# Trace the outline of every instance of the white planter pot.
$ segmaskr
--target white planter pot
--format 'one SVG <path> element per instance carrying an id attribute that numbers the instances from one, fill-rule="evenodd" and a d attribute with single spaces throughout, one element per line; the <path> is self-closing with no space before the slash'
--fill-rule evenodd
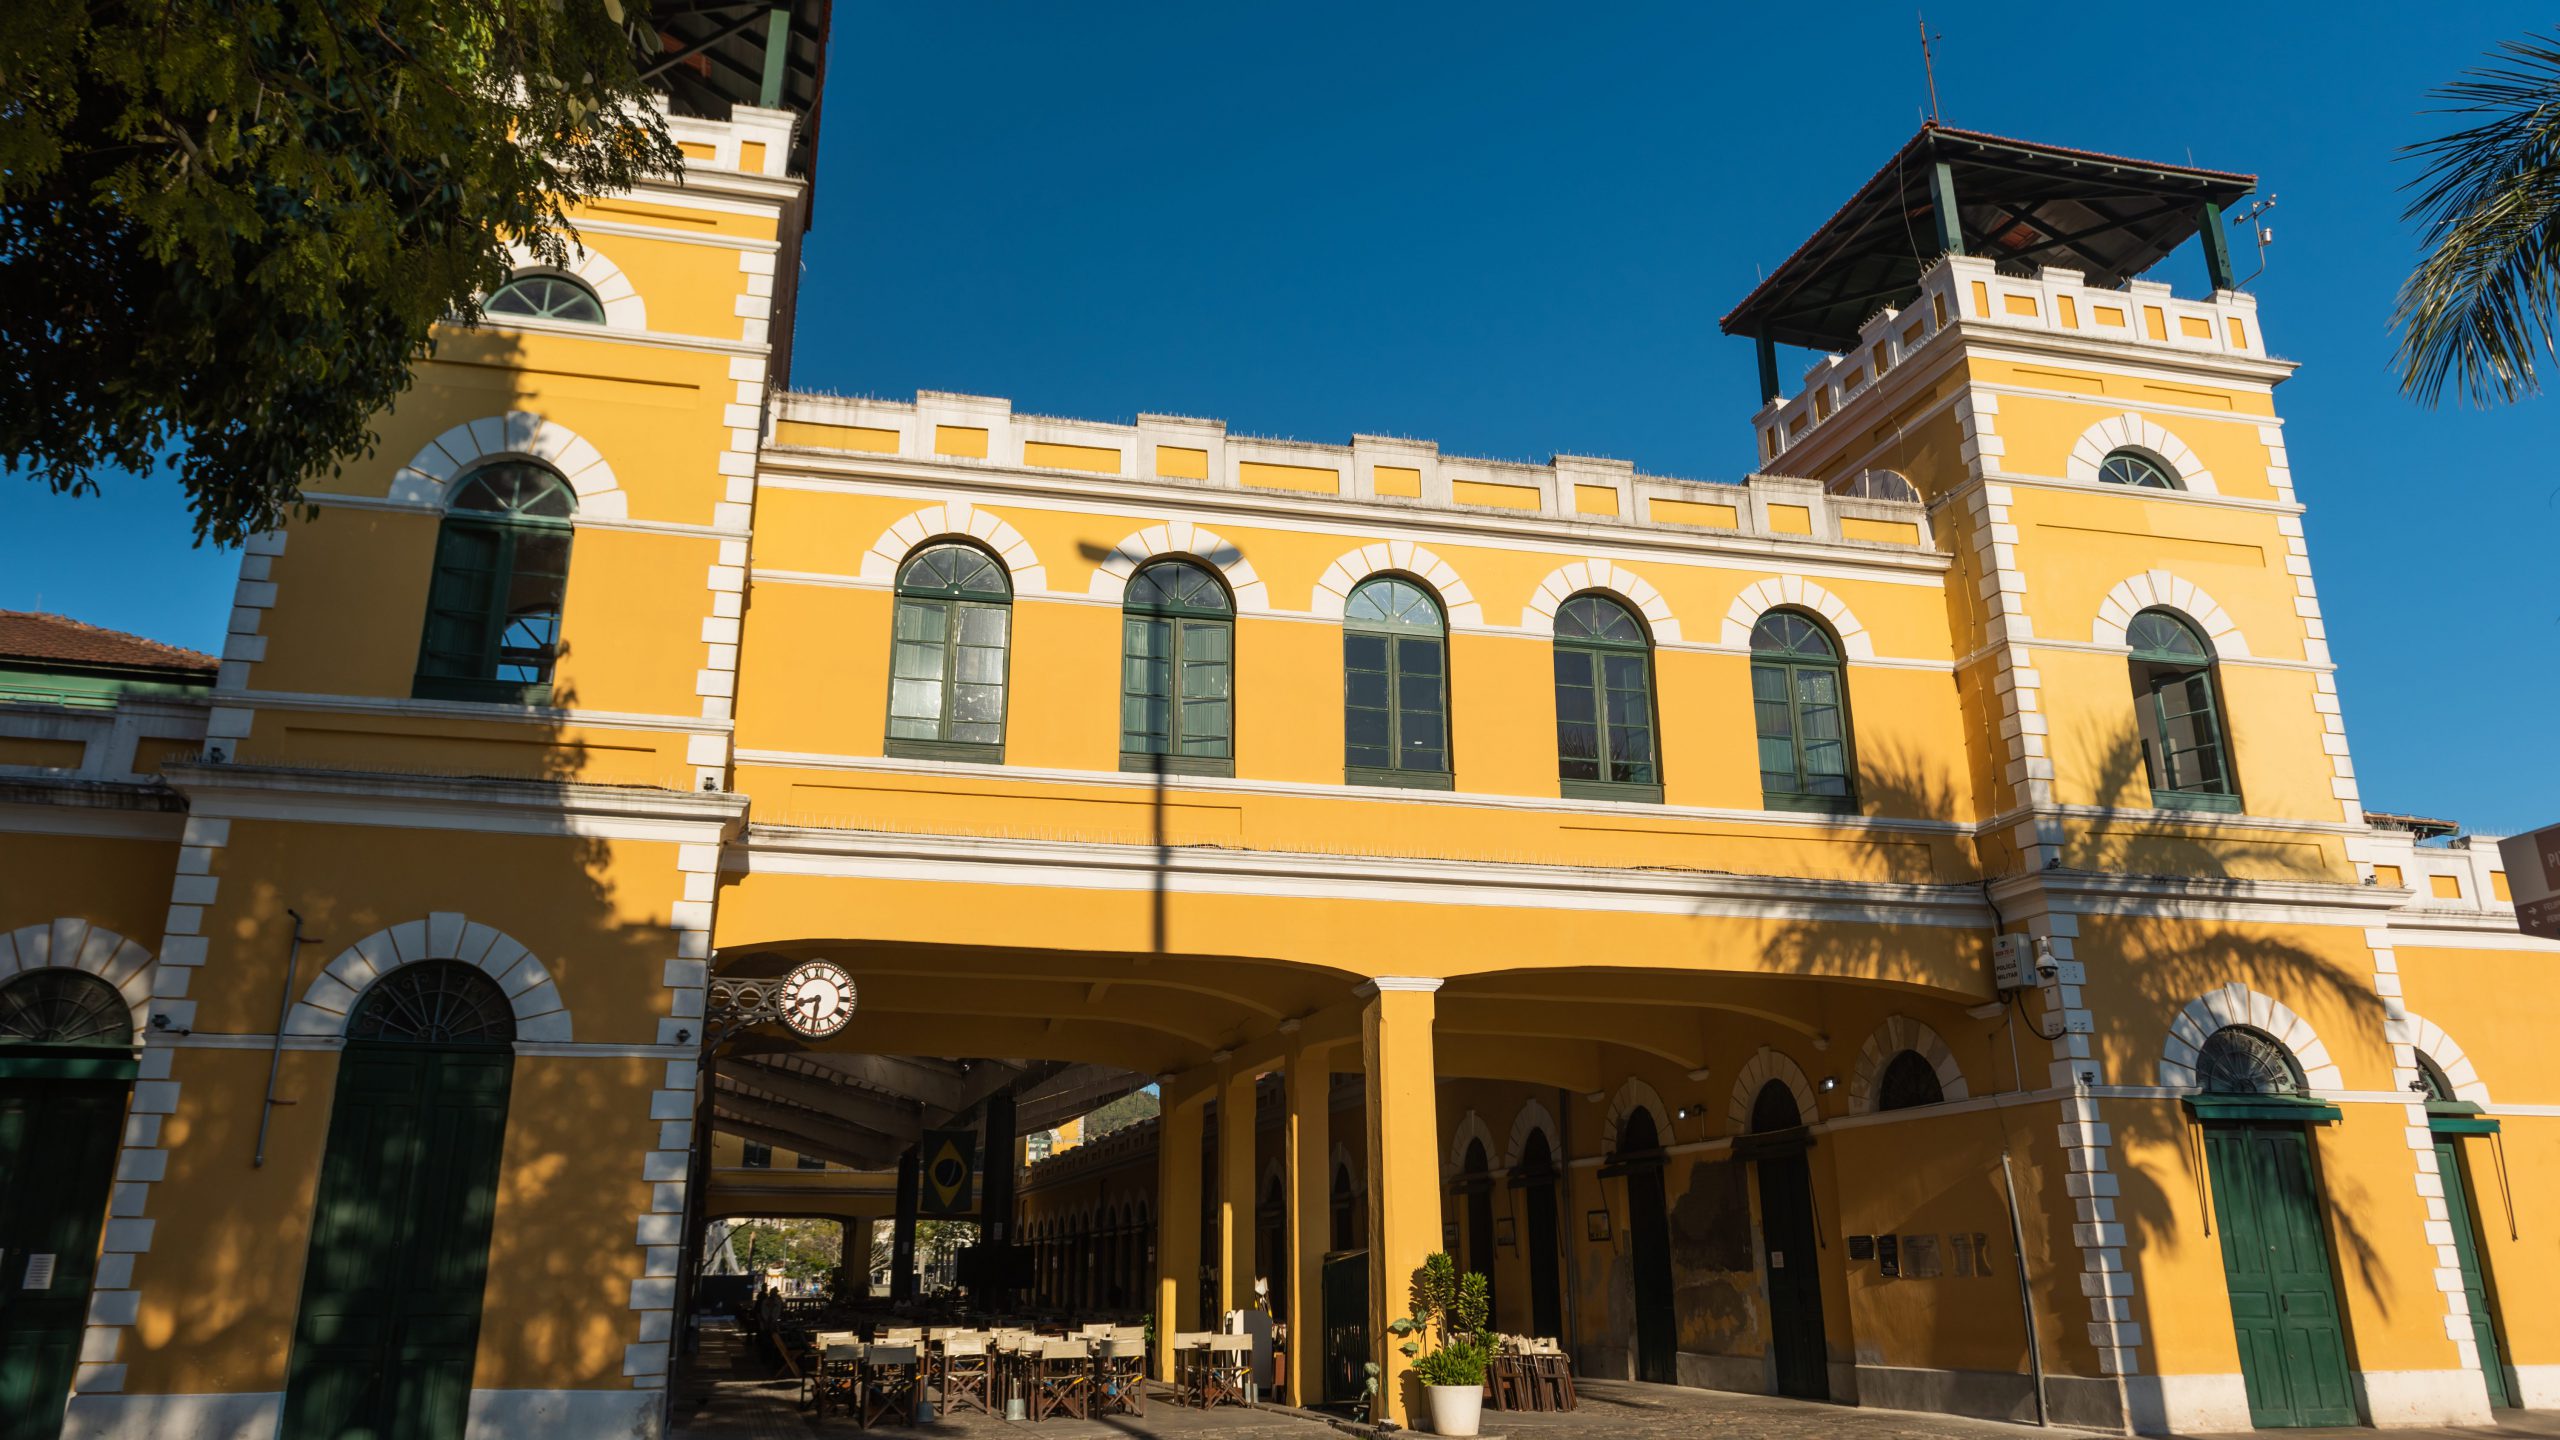
<path id="1" fill-rule="evenodd" d="M 1431 1433 L 1444 1436 L 1477 1436 L 1479 1432 L 1483 1394 L 1482 1385 L 1455 1386 L 1424 1385 Z"/>

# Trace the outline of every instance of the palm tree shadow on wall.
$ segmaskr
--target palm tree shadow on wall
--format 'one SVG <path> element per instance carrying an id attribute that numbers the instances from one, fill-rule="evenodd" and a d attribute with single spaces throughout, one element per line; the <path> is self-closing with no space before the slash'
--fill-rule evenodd
<path id="1" fill-rule="evenodd" d="M 2201 1128 L 2182 1107 L 2147 1097 L 2107 1099 L 2112 1086 L 2158 1087 L 2170 1021 L 2190 1002 L 2237 980 L 2306 1016 L 2325 1016 L 2322 1036 L 2343 1064 L 2365 1048 L 2326 1030 L 2344 1024 L 2379 1032 L 2384 1019 L 2360 928 L 2245 925 L 2214 913 L 2252 880 L 2357 883 L 2340 858 L 2313 845 L 2233 833 L 2231 816 L 2169 819 L 2155 808 L 2130 718 L 2123 725 L 2084 725 L 2056 750 L 2061 776 L 2106 801 L 2068 815 L 2058 862 L 2044 873 L 2063 889 L 2103 874 L 2134 877 L 2198 905 L 2198 913 L 2084 915 L 2075 957 L 2088 968 L 2087 1001 L 2096 1014 L 2090 1071 L 2115 1133 L 2116 1211 L 2129 1269 L 2140 1272 L 2148 1249 L 2219 1247 Z M 1943 934 L 1883 915 L 1867 926 L 1807 921 L 1779 927 L 1765 957 L 1776 972 L 1897 985 L 1954 1005 L 1994 1000 L 1991 965 L 1992 908 L 1984 904 L 1979 935 L 1964 948 L 1978 967 L 1964 993 L 1922 986 L 1918 955 L 1943 952 Z M 2004 1110 L 1997 1125 L 2018 1166 L 2022 1194 L 2048 1195 L 2065 1207 L 2023 1216 L 2046 1313 L 2081 1314 L 2078 1253 L 2056 1152 L 2050 1145 L 2015 1145 L 2052 1118 L 2039 1110 Z M 2373 1193 L 2361 1178 L 2325 1173 L 2325 1224 L 2339 1279 L 2361 1282 L 2387 1316 L 2391 1292 L 2382 1275 L 2387 1250 L 2401 1276 L 2430 1273 L 2431 1253 L 2418 1251 L 2419 1234 L 2375 1235 L 2371 1221 Z M 1902 749 L 1868 748 L 1858 757 L 1861 812 L 1876 817 L 1943 817 L 1961 813 L 1950 770 Z M 1914 858 L 1928 854 L 1900 832 L 1873 829 L 1845 833 L 1851 868 L 1872 880 L 1936 884 L 1989 901 L 1989 883 L 2024 873 L 2017 858 L 1980 879 L 1948 881 L 1915 871 Z M 2031 990 L 1990 1028 L 2015 1025 L 2030 1089 L 2046 1088 L 2043 1059 L 2061 1023 Z M 2041 1338 L 2049 1367 L 2096 1375 L 2092 1343 L 2074 1326 Z M 2003 844 L 1968 845 L 1962 863 L 2016 853 Z M 2389 1089 L 2389 1077 L 2350 1070 L 2349 1089 Z M 2150 1337 L 2150 1293 L 2137 1287 L 2134 1319 Z M 2004 1079 L 2021 1089 L 2016 1077 L 1975 1076 L 1977 1096 Z M 2128 1137 L 2145 1145 L 2139 1169 L 2123 1153 Z M 1986 1179 L 1999 1186 L 1999 1156 L 1991 1155 Z M 2398 1125 L 2398 1116 L 2345 1122 Z"/>

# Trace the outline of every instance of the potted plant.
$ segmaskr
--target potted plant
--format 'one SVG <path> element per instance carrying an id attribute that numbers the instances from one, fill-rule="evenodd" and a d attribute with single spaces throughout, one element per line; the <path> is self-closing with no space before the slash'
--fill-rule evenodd
<path id="1" fill-rule="evenodd" d="M 1435 1251 L 1414 1274 L 1411 1288 L 1412 1314 L 1389 1323 L 1389 1332 L 1404 1339 L 1399 1351 L 1414 1361 L 1414 1374 L 1424 1389 L 1431 1432 L 1445 1436 L 1478 1435 L 1484 1382 L 1489 1357 L 1486 1336 L 1488 1279 L 1482 1274 L 1460 1272 L 1449 1254 Z"/>

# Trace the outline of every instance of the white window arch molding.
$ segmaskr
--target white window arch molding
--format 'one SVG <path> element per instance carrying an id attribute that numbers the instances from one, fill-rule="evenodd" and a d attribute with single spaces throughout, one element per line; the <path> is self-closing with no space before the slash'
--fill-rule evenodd
<path id="1" fill-rule="evenodd" d="M 445 509 L 451 484 L 481 462 L 494 459 L 532 459 L 558 470 L 579 498 L 576 519 L 628 518 L 627 499 L 611 466 L 593 444 L 557 422 L 528 411 L 514 410 L 456 425 L 425 445 L 395 473 L 388 497 L 394 502 L 439 510 Z"/>
<path id="2" fill-rule="evenodd" d="M 1876 657 L 1872 639 L 1863 623 L 1846 603 L 1816 583 L 1797 575 L 1785 575 L 1754 582 L 1734 598 L 1723 620 L 1720 641 L 1724 646 L 1748 651 L 1756 624 L 1771 610 L 1793 608 L 1820 615 L 1838 637 L 1847 660 L 1870 660 Z"/>
<path id="3" fill-rule="evenodd" d="M 1124 601 L 1127 584 L 1141 566 L 1156 558 L 1184 558 L 1203 562 L 1223 575 L 1239 614 L 1270 614 L 1267 586 L 1240 548 L 1206 528 L 1179 520 L 1151 526 L 1121 540 L 1096 568 L 1088 591 L 1093 598 L 1116 605 Z"/>
<path id="4" fill-rule="evenodd" d="M 1919 1054 L 1936 1072 L 1944 1101 L 1969 1099 L 1969 1087 L 1948 1043 L 1933 1028 L 1911 1017 L 1897 1014 L 1887 1018 L 1866 1040 L 1857 1058 L 1850 1085 L 1849 1112 L 1854 1115 L 1875 1114 L 1883 1070 L 1898 1055 L 1906 1050 Z"/>
<path id="5" fill-rule="evenodd" d="M 2065 476 L 2074 481 L 2095 485 L 2106 484 L 2099 473 L 2107 455 L 2127 448 L 2144 454 L 2162 464 L 2186 492 L 2211 495 L 2220 493 L 2214 477 L 2186 443 L 2156 421 L 2135 412 L 2128 411 L 2092 424 L 2075 442 L 2066 459 Z"/>
<path id="6" fill-rule="evenodd" d="M 1553 1115 L 1541 1101 L 1533 1098 L 1524 1102 L 1514 1119 L 1504 1161 L 1505 1170 L 1517 1170 L 1525 1161 L 1530 1137 L 1542 1134 L 1546 1140 L 1551 1163 L 1560 1171 L 1567 1163 L 1559 1138 L 1559 1131 Z"/>
<path id="7" fill-rule="evenodd" d="M 2336 1092 L 2345 1088 L 2341 1071 L 2309 1023 L 2283 1003 L 2235 981 L 2188 1002 L 2171 1021 L 2158 1067 L 2158 1084 L 2170 1089 L 2193 1090 L 2201 1086 L 2195 1067 L 2201 1047 L 2214 1032 L 2234 1026 L 2256 1029 L 2285 1046 L 2304 1075 L 2307 1090 Z"/>
<path id="8" fill-rule="evenodd" d="M 1605 1153 L 1615 1156 L 1620 1150 L 1620 1140 L 1626 1125 L 1638 1111 L 1650 1112 L 1656 1133 L 1657 1144 L 1667 1147 L 1677 1142 L 1673 1113 L 1654 1088 L 1640 1077 L 1629 1076 L 1612 1096 L 1604 1127 Z M 1559 1167 L 1564 1162 L 1559 1155 Z"/>
<path id="9" fill-rule="evenodd" d="M 1469 1109 L 1460 1119 L 1453 1131 L 1444 1163 L 1444 1182 L 1454 1182 L 1466 1174 L 1466 1156 L 1470 1143 L 1481 1144 L 1489 1175 L 1500 1154 L 1488 1125 L 1477 1111 Z"/>
<path id="10" fill-rule="evenodd" d="M 2422 1016 L 2409 1014 L 2385 1020 L 2385 1036 L 2393 1048 L 2395 1087 L 2414 1096 L 2410 1088 L 2420 1077 L 2416 1056 L 2421 1053 L 2434 1062 L 2454 1088 L 2455 1098 L 2484 1106 L 2492 1103 L 2490 1092 L 2467 1053 L 2446 1031 Z"/>
<path id="11" fill-rule="evenodd" d="M 140 1044 L 148 1032 L 154 957 L 149 949 L 83 917 L 66 916 L 0 933 L 0 986 L 26 973 L 51 968 L 75 969 L 95 976 L 114 987 L 127 1006 L 135 1043 Z"/>
<path id="12" fill-rule="evenodd" d="M 2115 647 L 2128 646 L 2127 631 L 2134 618 L 2148 608 L 2172 609 L 2194 623 L 2207 638 L 2217 658 L 2248 657 L 2252 653 L 2243 633 L 2227 611 L 2206 590 L 2170 572 L 2156 569 L 2129 577 L 2112 588 L 2102 600 L 2092 625 L 2092 642 Z"/>
<path id="13" fill-rule="evenodd" d="M 1816 1094 L 1804 1071 L 1789 1055 L 1765 1045 L 1747 1061 L 1738 1072 L 1728 1103 L 1728 1120 L 1731 1134 L 1750 1134 L 1752 1113 L 1757 1096 L 1770 1080 L 1782 1081 L 1795 1098 L 1801 1123 L 1811 1125 L 1821 1120 Z"/>
<path id="14" fill-rule="evenodd" d="M 1459 574 L 1433 551 L 1405 540 L 1369 543 L 1334 560 L 1316 584 L 1310 610 L 1319 618 L 1341 622 L 1350 596 L 1360 584 L 1379 574 L 1409 575 L 1431 588 L 1445 611 L 1450 628 L 1479 628 L 1483 623 L 1480 604 Z"/>
<path id="15" fill-rule="evenodd" d="M 509 251 L 515 269 L 513 277 L 528 274 L 561 274 L 574 278 L 593 291 L 605 314 L 604 327 L 614 331 L 642 332 L 647 330 L 645 302 L 623 270 L 600 251 L 573 239 L 567 265 L 554 265 L 545 261 L 523 244 L 510 244 Z M 514 324 L 522 317 L 498 317 L 491 323 Z"/>
<path id="16" fill-rule="evenodd" d="M 858 574 L 867 583 L 894 585 L 900 567 L 920 548 L 933 540 L 949 537 L 970 537 L 995 552 L 1005 567 L 1015 595 L 1047 592 L 1045 567 L 1026 538 L 1005 520 L 962 499 L 922 508 L 892 524 L 861 557 Z"/>
<path id="17" fill-rule="evenodd" d="M 332 961 L 288 1013 L 284 1034 L 343 1041 L 351 1017 L 363 994 L 387 975 L 407 965 L 436 959 L 474 965 L 494 980 L 508 998 L 516 1020 L 517 1042 L 566 1042 L 574 1039 L 572 1021 L 551 973 L 527 947 L 498 930 L 454 912 L 434 912 L 426 918 L 388 927 L 353 943 Z"/>
<path id="18" fill-rule="evenodd" d="M 1679 621 L 1658 589 L 1634 571 L 1605 559 L 1594 558 L 1562 565 L 1543 579 L 1522 613 L 1522 627 L 1537 636 L 1553 639 L 1556 611 L 1572 596 L 1588 591 L 1608 592 L 1622 599 L 1641 613 L 1655 643 L 1676 643 L 1682 639 Z"/>

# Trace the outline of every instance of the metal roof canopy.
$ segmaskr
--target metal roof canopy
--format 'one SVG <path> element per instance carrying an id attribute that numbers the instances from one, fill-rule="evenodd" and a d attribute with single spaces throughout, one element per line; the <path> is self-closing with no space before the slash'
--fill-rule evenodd
<path id="1" fill-rule="evenodd" d="M 1920 277 L 1943 253 L 1960 253 L 2026 269 L 2045 264 L 2083 271 L 2090 285 L 2111 288 L 2146 271 L 2191 235 L 2204 233 L 2211 282 L 2218 290 L 2233 285 L 2219 210 L 2255 189 L 2256 176 L 2136 160 L 1942 127 L 1927 123 L 1854 196 L 1720 322 L 1725 334 L 1753 336 L 1763 342 L 1763 393 L 1774 393 L 1773 342 L 1837 353 L 1856 347 L 1860 325 L 1885 307 L 1907 304 L 1918 292 Z"/>
<path id="2" fill-rule="evenodd" d="M 737 104 L 790 111 L 802 116 L 785 173 L 814 177 L 832 0 L 661 0 L 650 8 L 649 21 L 656 32 L 654 54 L 647 31 L 636 36 L 641 79 L 665 91 L 674 114 L 725 121 Z"/>

